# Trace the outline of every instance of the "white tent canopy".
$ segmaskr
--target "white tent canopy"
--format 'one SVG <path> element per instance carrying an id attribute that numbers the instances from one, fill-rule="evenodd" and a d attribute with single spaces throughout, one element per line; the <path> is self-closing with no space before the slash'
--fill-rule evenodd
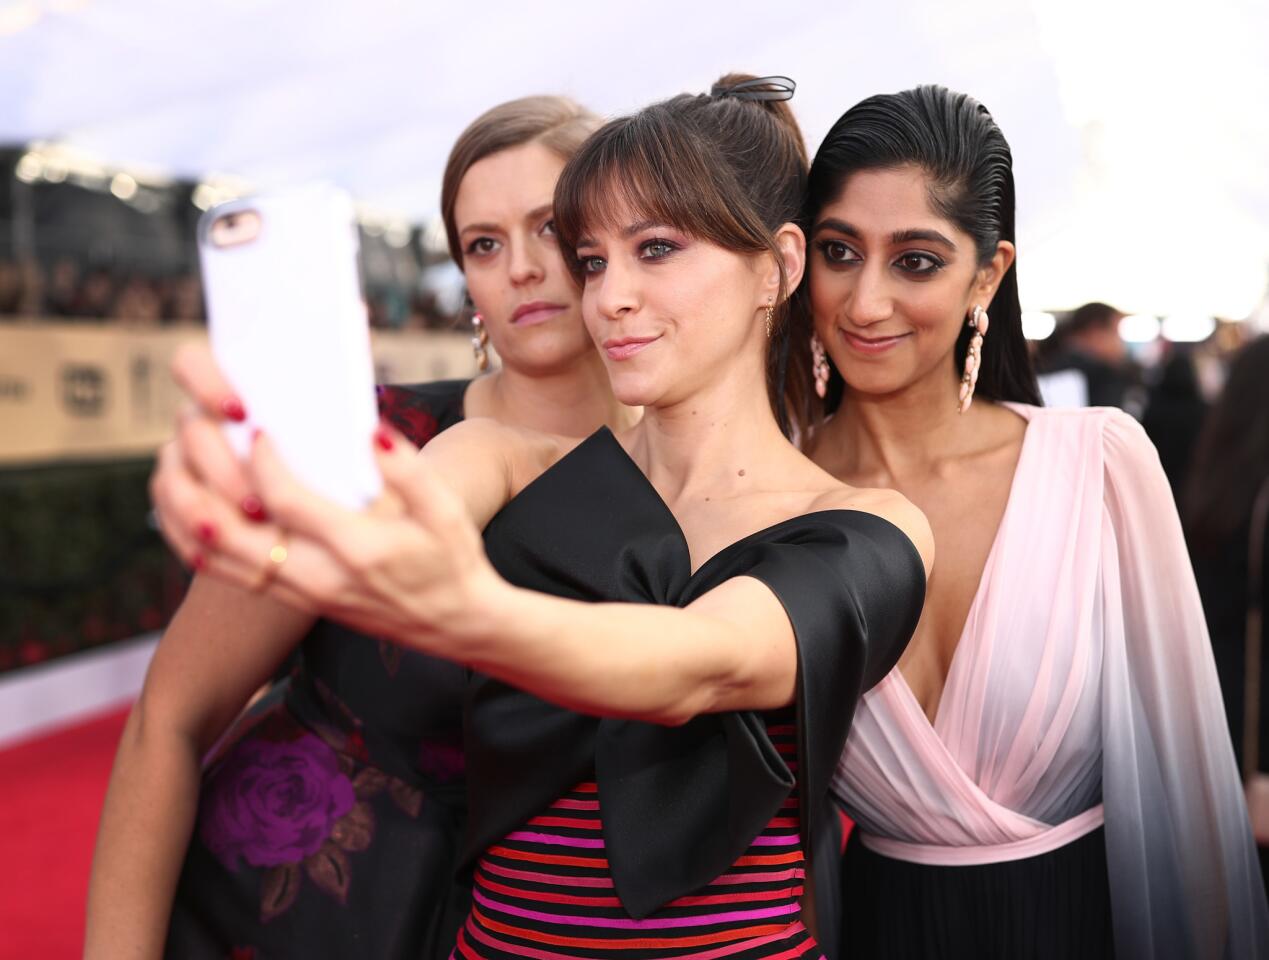
<path id="1" fill-rule="evenodd" d="M 789 74 L 800 84 L 793 103 L 813 147 L 843 109 L 867 95 L 932 81 L 968 91 L 990 107 L 1013 146 L 1018 186 L 1020 265 L 1024 306 L 1056 310 L 1097 298 L 1136 312 L 1246 317 L 1263 300 L 1269 255 L 1269 65 L 1262 50 L 1269 33 L 1269 5 L 1217 0 L 1172 11 L 1142 0 L 1037 0 L 1033 3 L 919 0 L 906 4 L 791 4 L 742 0 L 652 5 L 482 3 L 408 4 L 401 0 L 319 3 L 307 0 L 0 0 L 0 141 L 57 140 L 106 163 L 195 178 L 228 172 L 262 186 L 319 177 L 341 183 L 368 206 L 414 218 L 434 217 L 445 154 L 458 133 L 481 109 L 535 91 L 568 93 L 603 113 L 616 114 L 682 90 L 702 90 L 727 70 Z"/>

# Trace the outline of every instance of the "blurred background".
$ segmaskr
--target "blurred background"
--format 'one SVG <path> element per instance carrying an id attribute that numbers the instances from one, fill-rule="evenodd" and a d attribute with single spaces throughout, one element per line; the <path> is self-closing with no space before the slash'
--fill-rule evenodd
<path id="1" fill-rule="evenodd" d="M 123 713 L 139 686 L 156 635 L 179 602 L 187 579 L 149 525 L 145 481 L 178 402 L 165 371 L 175 345 L 203 334 L 204 309 L 193 240 L 196 218 L 213 203 L 254 190 L 322 178 L 347 188 L 358 202 L 362 263 L 380 381 L 422 380 L 472 374 L 461 275 L 449 260 L 437 207 L 444 159 L 458 132 L 488 106 L 529 93 L 566 93 L 603 114 L 618 114 L 681 91 L 702 91 L 725 70 L 788 74 L 799 82 L 793 105 L 813 151 L 833 120 L 861 97 L 932 81 L 971 93 L 990 108 L 1014 148 L 1021 289 L 1026 325 L 1051 405 L 1118 405 L 1145 423 L 1180 498 L 1197 473 L 1218 477 L 1223 450 L 1196 446 L 1238 351 L 1269 329 L 1269 5 L 1219 0 L 1172 9 L 1133 0 L 862 4 L 706 2 L 649 8 L 551 3 L 422 4 L 383 0 L 320 4 L 290 0 L 0 0 L 0 862 L 12 865 L 0 887 L 0 930 L 29 929 L 29 939 L 0 941 L 0 956 L 73 956 L 97 808 Z M 1227 475 L 1251 484 L 1269 435 L 1250 439 Z M 53 864 L 34 888 L 23 877 L 36 864 Z M 1211 565 L 1210 582 L 1247 573 Z M 1267 421 L 1259 408 L 1246 410 L 1248 430 Z M 54 819 L 59 839 L 50 849 L 46 825 Z"/>

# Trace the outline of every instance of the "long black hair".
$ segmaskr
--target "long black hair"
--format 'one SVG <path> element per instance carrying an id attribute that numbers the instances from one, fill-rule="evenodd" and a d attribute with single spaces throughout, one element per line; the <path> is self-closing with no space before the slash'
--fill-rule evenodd
<path id="1" fill-rule="evenodd" d="M 857 172 L 913 165 L 920 167 L 931 178 L 930 201 L 933 209 L 973 237 L 981 266 L 992 260 L 1000 240 L 1015 242 L 1015 194 L 1010 147 L 987 109 L 973 98 L 935 84 L 867 98 L 842 115 L 826 136 L 811 165 L 803 223 L 811 230 L 825 206 L 839 195 L 848 177 Z M 976 387 L 977 396 L 1038 405 L 1042 403 L 1022 326 L 1016 263 L 1006 272 L 988 309 L 991 323 Z M 840 404 L 844 383 L 834 368 L 824 412 L 831 413 Z M 809 357 L 810 313 L 804 308 L 805 327 L 793 351 L 794 357 Z M 959 370 L 973 333 L 966 326 L 956 343 L 955 356 Z"/>

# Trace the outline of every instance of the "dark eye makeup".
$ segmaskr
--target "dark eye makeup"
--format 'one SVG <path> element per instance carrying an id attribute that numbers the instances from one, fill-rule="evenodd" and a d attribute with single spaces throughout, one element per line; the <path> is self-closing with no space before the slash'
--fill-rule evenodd
<path id="1" fill-rule="evenodd" d="M 903 252 L 896 257 L 893 264 L 897 269 L 914 279 L 932 276 L 945 267 L 947 263 L 940 257 L 926 251 L 911 250 Z M 817 241 L 816 245 L 826 263 L 835 267 L 843 267 L 864 262 L 863 258 L 844 240 L 828 238 Z"/>
<path id="2" fill-rule="evenodd" d="M 480 256 L 489 254 L 495 251 L 501 245 L 493 238 L 481 236 L 475 238 L 468 243 L 464 251 L 466 255 L 473 256 Z"/>

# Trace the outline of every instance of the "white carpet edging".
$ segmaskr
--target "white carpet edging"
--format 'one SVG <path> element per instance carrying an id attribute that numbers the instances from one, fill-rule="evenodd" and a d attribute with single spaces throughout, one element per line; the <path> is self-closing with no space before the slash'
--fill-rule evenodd
<path id="1" fill-rule="evenodd" d="M 46 663 L 21 669 L 0 676 L 0 749 L 72 724 L 80 720 L 132 702 L 140 692 L 148 666 L 160 636 L 157 632 Z"/>

